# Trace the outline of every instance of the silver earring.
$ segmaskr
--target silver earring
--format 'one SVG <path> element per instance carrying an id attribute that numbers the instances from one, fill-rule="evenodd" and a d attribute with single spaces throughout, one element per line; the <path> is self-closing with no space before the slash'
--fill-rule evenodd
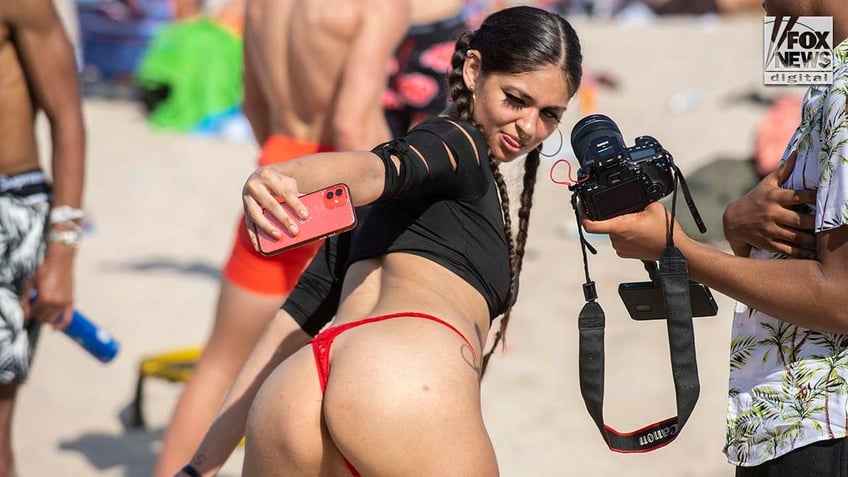
<path id="1" fill-rule="evenodd" d="M 563 144 L 563 137 L 562 132 L 560 128 L 556 128 L 559 133 L 560 138 L 560 142 L 559 146 L 555 152 L 549 155 L 542 152 L 542 146 L 540 143 L 539 148 L 539 152 L 542 156 L 547 157 L 553 157 L 557 155 L 561 151 Z"/>

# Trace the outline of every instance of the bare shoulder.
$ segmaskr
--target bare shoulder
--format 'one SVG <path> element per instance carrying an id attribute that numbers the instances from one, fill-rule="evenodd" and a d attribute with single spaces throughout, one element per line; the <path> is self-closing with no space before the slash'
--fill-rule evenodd
<path id="1" fill-rule="evenodd" d="M 407 0 L 358 0 L 360 11 L 359 34 L 382 36 L 400 41 L 399 37 L 407 30 L 410 20 L 411 2 Z"/>
<path id="2" fill-rule="evenodd" d="M 411 2 L 407 0 L 359 0 L 365 14 L 370 16 L 374 15 L 382 17 L 384 19 L 391 19 L 402 22 L 405 25 L 409 18 L 411 7 Z"/>

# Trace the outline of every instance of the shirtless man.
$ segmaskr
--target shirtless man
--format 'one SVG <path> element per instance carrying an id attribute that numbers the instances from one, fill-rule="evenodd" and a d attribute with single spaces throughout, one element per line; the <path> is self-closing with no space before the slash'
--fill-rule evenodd
<path id="1" fill-rule="evenodd" d="M 263 145 L 259 165 L 280 162 L 324 150 L 346 150 L 369 149 L 391 137 L 380 104 L 387 80 L 387 66 L 408 25 L 409 4 L 395 0 L 326 0 L 319 2 L 304 0 L 248 0 L 246 9 L 244 31 L 244 109 L 258 143 Z M 266 324 L 271 321 L 320 245 L 307 246 L 269 258 L 259 255 L 250 243 L 244 221 L 240 219 L 234 248 L 224 269 L 214 327 L 200 359 L 176 406 L 155 471 L 157 477 L 172 476 L 187 462 L 214 418 L 226 393 Z M 290 318 L 286 324 L 295 341 L 305 342 L 310 337 Z"/>
<path id="2" fill-rule="evenodd" d="M 80 209 L 84 178 L 85 135 L 73 51 L 68 37 L 50 0 L 23 0 L 12 2 L 0 2 L 0 477 L 13 476 L 15 471 L 11 439 L 12 414 L 19 385 L 26 379 L 39 322 L 53 322 L 61 316 L 68 316 L 73 306 L 73 268 L 76 249 L 82 239 L 78 223 L 82 216 Z M 41 170 L 34 123 L 39 108 L 44 111 L 50 124 L 52 144 L 52 190 Z M 30 306 L 28 298 L 31 286 L 38 288 L 38 297 Z"/>

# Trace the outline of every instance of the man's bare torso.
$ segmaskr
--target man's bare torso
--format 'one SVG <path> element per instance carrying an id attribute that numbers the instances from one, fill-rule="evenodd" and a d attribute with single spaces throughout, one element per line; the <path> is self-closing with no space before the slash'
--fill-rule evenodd
<path id="1" fill-rule="evenodd" d="M 455 16 L 462 10 L 465 0 L 411 0 L 410 5 L 410 23 L 414 25 L 436 22 Z"/>
<path id="2" fill-rule="evenodd" d="M 13 30 L 7 22 L 0 6 L 0 175 L 6 175 L 33 169 L 39 166 L 34 127 L 35 107 L 19 55 L 14 43 Z"/>
<path id="3" fill-rule="evenodd" d="M 270 117 L 270 132 L 285 135 L 299 140 L 323 144 L 332 144 L 331 128 L 334 100 L 342 75 L 351 43 L 355 38 L 364 13 L 359 0 L 326 0 L 318 2 L 306 0 L 283 1 L 275 0 L 250 0 L 247 7 L 245 35 L 245 54 L 250 56 Z"/>

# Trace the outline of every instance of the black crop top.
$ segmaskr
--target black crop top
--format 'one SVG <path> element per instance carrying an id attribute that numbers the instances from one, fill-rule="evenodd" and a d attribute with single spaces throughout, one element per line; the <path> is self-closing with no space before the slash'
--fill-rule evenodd
<path id="1" fill-rule="evenodd" d="M 437 116 L 421 123 L 404 137 L 383 144 L 372 150 L 384 161 L 386 172 L 384 193 L 371 207 L 362 225 L 353 235 L 350 263 L 360 260 L 394 252 L 410 253 L 432 260 L 455 273 L 479 291 L 485 299 L 492 319 L 505 312 L 510 280 L 508 252 L 498 191 L 488 160 L 488 150 L 482 133 L 469 123 Z M 399 170 L 392 159 L 392 155 L 400 160 Z M 452 163 L 448 148 L 455 159 Z"/>
<path id="2" fill-rule="evenodd" d="M 510 277 L 508 252 L 498 191 L 488 162 L 488 150 L 482 135 L 471 123 L 440 117 L 427 120 L 417 126 L 405 137 L 384 143 L 373 150 L 384 162 L 386 169 L 384 193 L 370 206 L 357 208 L 358 223 L 354 230 L 328 239 L 302 276 L 283 307 L 308 334 L 314 335 L 333 317 L 337 308 L 344 271 L 349 263 L 393 252 L 411 253 L 430 259 L 459 275 L 484 296 L 492 319 L 506 311 Z M 400 171 L 392 160 L 392 154 L 400 160 Z M 450 148 L 455 159 L 453 164 L 445 148 Z"/>

